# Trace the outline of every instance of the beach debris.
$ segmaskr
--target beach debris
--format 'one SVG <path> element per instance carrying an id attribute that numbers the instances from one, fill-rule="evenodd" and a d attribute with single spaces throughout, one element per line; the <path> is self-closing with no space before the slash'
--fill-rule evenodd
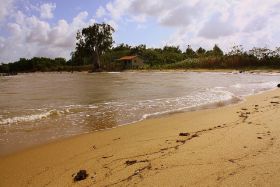
<path id="1" fill-rule="evenodd" d="M 280 84 L 278 84 L 277 87 L 280 88 Z"/>
<path id="2" fill-rule="evenodd" d="M 258 139 L 262 139 L 262 137 L 257 137 Z"/>
<path id="3" fill-rule="evenodd" d="M 245 119 L 242 120 L 244 121 L 248 118 L 248 114 L 247 113 L 243 113 L 243 112 L 238 116 Z"/>
<path id="4" fill-rule="evenodd" d="M 81 170 L 75 175 L 74 180 L 74 182 L 80 181 L 85 179 L 89 176 L 88 175 L 86 170 Z"/>
<path id="5" fill-rule="evenodd" d="M 200 136 L 198 134 L 194 134 L 190 137 L 194 138 Z"/>
<path id="6" fill-rule="evenodd" d="M 103 156 L 102 158 L 104 159 L 109 158 L 114 156 L 115 155 L 111 155 L 109 156 Z"/>
<path id="7" fill-rule="evenodd" d="M 191 134 L 186 132 L 184 133 L 179 133 L 179 136 L 189 136 Z"/>
<path id="8" fill-rule="evenodd" d="M 168 148 L 162 148 L 159 150 L 163 151 L 168 150 Z"/>
<path id="9" fill-rule="evenodd" d="M 132 165 L 138 162 L 136 161 L 138 160 L 127 160 L 125 163 L 127 166 Z"/>
<path id="10" fill-rule="evenodd" d="M 144 160 L 128 160 L 124 163 L 128 166 L 133 165 L 133 164 L 140 163 L 148 162 L 150 161 L 146 159 Z"/>
<path id="11" fill-rule="evenodd" d="M 272 102 L 269 103 L 273 104 L 279 104 L 279 102 L 277 102 L 272 101 Z"/>
<path id="12" fill-rule="evenodd" d="M 234 163 L 236 162 L 232 159 L 227 160 L 232 163 Z"/>

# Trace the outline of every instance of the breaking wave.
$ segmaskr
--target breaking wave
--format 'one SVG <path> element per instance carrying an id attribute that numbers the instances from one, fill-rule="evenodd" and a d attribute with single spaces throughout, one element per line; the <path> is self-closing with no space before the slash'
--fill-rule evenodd
<path id="1" fill-rule="evenodd" d="M 29 122 L 39 120 L 46 118 L 50 116 L 57 115 L 59 115 L 59 111 L 55 110 L 50 110 L 50 111 L 42 113 L 36 114 L 27 115 L 23 116 L 14 117 L 5 119 L 3 119 L 0 121 L 0 125 L 4 125 L 16 123 L 21 122 Z"/>

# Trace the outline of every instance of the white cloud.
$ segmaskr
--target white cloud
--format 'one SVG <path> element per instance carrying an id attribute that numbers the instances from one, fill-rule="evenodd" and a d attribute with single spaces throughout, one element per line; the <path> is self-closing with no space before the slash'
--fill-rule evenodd
<path id="1" fill-rule="evenodd" d="M 125 12 L 129 7 L 132 1 L 128 0 L 116 0 L 111 2 L 110 2 L 106 4 L 106 8 L 108 12 L 111 16 L 113 20 L 119 20 L 122 16 L 126 14 L 126 12 Z"/>
<path id="2" fill-rule="evenodd" d="M 53 18 L 53 11 L 55 10 L 56 6 L 56 4 L 50 3 L 44 3 L 46 4 L 42 4 L 40 7 L 40 17 L 45 19 L 49 19 Z"/>
<path id="3" fill-rule="evenodd" d="M 96 17 L 99 18 L 100 18 L 106 15 L 106 11 L 102 6 L 98 8 L 96 12 Z"/>
<path id="4" fill-rule="evenodd" d="M 190 24 L 193 16 L 195 15 L 197 10 L 187 6 L 179 6 L 181 7 L 177 7 L 169 11 L 166 11 L 166 13 L 160 16 L 159 16 L 158 20 L 160 24 L 167 26 L 176 27 L 182 26 L 186 26 Z M 188 12 L 188 14 L 185 13 Z"/>
<path id="5" fill-rule="evenodd" d="M 223 17 L 219 14 L 215 14 L 217 15 L 213 15 L 210 19 L 206 21 L 201 29 L 198 33 L 198 36 L 200 36 L 211 39 L 215 39 L 221 37 L 232 35 L 234 33 L 238 31 L 236 27 L 228 20 L 223 21 L 222 18 Z"/>
<path id="6" fill-rule="evenodd" d="M 148 0 L 125 0 L 122 2 L 125 6 L 112 6 L 119 2 L 119 0 L 115 0 L 106 5 L 106 7 L 111 15 L 112 19 L 116 18 L 116 22 L 123 21 L 123 17 L 130 18 L 137 23 L 143 24 L 143 20 L 148 22 L 150 18 L 157 21 L 158 24 L 167 27 L 175 28 L 174 34 L 161 43 L 173 45 L 179 45 L 183 47 L 188 44 L 210 48 L 217 43 L 225 49 L 229 49 L 233 45 L 241 44 L 248 48 L 255 46 L 266 46 L 272 48 L 279 45 L 280 39 L 279 33 L 280 29 L 280 14 L 279 10 L 280 6 L 280 2 L 273 0 L 237 0 L 233 1 L 225 0 L 180 0 L 166 1 L 156 0 L 152 1 Z M 132 19 L 138 16 L 146 18 L 142 20 Z"/>
<path id="7" fill-rule="evenodd" d="M 12 9 L 13 0 L 1 0 L 0 11 L 0 21 L 1 21 L 9 14 L 11 7 Z"/>
<path id="8" fill-rule="evenodd" d="M 96 21 L 93 19 L 89 19 L 87 12 L 80 12 L 70 23 L 62 19 L 58 21 L 55 25 L 51 25 L 47 22 L 35 16 L 28 16 L 24 14 L 20 11 L 18 11 L 15 16 L 14 22 L 8 23 L 7 26 L 10 35 L 5 38 L 0 38 L 1 43 L 0 48 L 0 62 L 6 62 L 18 60 L 20 58 L 31 58 L 35 56 L 52 57 L 62 57 L 69 58 L 70 52 L 74 50 L 75 46 L 75 37 L 78 29 L 80 29 L 94 23 Z"/>
<path id="9" fill-rule="evenodd" d="M 110 0 L 107 4 L 99 7 L 96 11 L 95 16 L 98 20 L 102 20 L 110 24 L 119 32 L 128 32 L 125 34 L 131 34 L 125 29 L 129 24 L 129 27 L 134 26 L 139 29 L 144 28 L 143 33 L 149 32 L 149 27 L 151 23 L 162 29 L 171 28 L 174 34 L 162 41 L 162 44 L 179 45 L 183 48 L 188 44 L 192 45 L 194 48 L 201 46 L 205 48 L 210 48 L 217 43 L 224 49 L 228 49 L 233 45 L 242 44 L 247 49 L 254 46 L 261 47 L 266 46 L 272 48 L 280 44 L 280 4 L 279 0 L 188 0 L 174 0 L 170 1 L 158 0 Z M 55 4 L 47 3 L 39 6 L 40 17 L 30 16 L 19 11 L 12 14 L 9 13 L 14 0 L 2 0 L 0 8 L 0 21 L 4 19 L 7 15 L 11 15 L 5 29 L 8 29 L 9 36 L 0 36 L 0 61 L 6 61 L 15 60 L 21 57 L 46 56 L 53 57 L 58 56 L 69 57 L 70 51 L 74 49 L 75 45 L 75 35 L 77 30 L 95 22 L 95 20 L 90 18 L 88 12 L 82 11 L 69 22 L 63 19 L 51 24 L 46 20 L 53 17 L 53 11 L 57 8 Z"/>

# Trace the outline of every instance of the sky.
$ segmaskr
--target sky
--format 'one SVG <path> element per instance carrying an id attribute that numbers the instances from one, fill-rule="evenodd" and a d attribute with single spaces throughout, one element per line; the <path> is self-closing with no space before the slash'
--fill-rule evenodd
<path id="1" fill-rule="evenodd" d="M 70 54 L 75 48 L 75 38 L 77 31 L 92 24 L 104 22 L 109 24 L 114 27 L 116 31 L 113 36 L 115 41 L 115 45 L 126 43 L 130 45 L 134 45 L 145 44 L 149 47 L 162 47 L 166 45 L 180 46 L 183 51 L 190 44 L 195 50 L 200 46 L 207 49 L 211 49 L 214 44 L 218 44 L 224 51 L 229 51 L 233 45 L 243 45 L 244 49 L 249 49 L 253 47 L 267 47 L 273 49 L 280 45 L 280 0 L 160 0 L 46 0 L 0 0 L 0 62 L 6 63 L 18 60 L 20 58 L 31 58 L 35 56 L 40 56 L 53 58 L 58 57 L 70 58 Z"/>

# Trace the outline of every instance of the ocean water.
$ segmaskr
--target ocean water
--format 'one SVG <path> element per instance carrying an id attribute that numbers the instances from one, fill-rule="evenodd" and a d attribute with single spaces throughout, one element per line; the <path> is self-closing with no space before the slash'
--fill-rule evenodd
<path id="1" fill-rule="evenodd" d="M 116 127 L 122 125 L 127 125 L 148 118 L 170 113 L 192 110 L 205 107 L 222 106 L 230 103 L 234 103 L 241 100 L 246 96 L 258 93 L 267 90 L 275 88 L 280 81 L 280 74 L 274 73 L 241 73 L 235 72 L 231 73 L 209 72 L 197 73 L 199 72 L 125 72 L 117 73 L 44 73 L 22 74 L 17 76 L 5 77 L 0 77 L 0 154 L 4 154 L 23 149 L 27 147 L 48 142 L 60 138 Z"/>

